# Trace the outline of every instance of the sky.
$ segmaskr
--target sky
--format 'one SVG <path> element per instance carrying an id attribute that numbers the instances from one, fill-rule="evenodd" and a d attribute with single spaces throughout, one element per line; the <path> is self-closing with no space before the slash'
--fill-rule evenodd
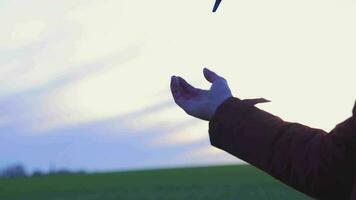
<path id="1" fill-rule="evenodd" d="M 330 131 L 337 124 L 350 117 L 355 100 L 356 47 L 355 2 L 348 0 L 287 0 L 223 1 L 215 14 L 211 12 L 214 0 L 181 1 L 91 0 L 70 0 L 56 1 L 34 0 L 0 0 L 0 22 L 2 26 L 0 33 L 0 168 L 15 163 L 22 163 L 30 170 L 47 170 L 51 168 L 84 169 L 90 171 L 102 171 L 183 166 L 243 163 L 243 161 L 211 146 L 208 136 L 208 122 L 199 120 L 187 115 L 175 104 L 169 89 L 170 76 L 180 75 L 197 87 L 207 89 L 211 86 L 203 77 L 202 71 L 205 66 L 227 79 L 234 96 L 244 99 L 262 97 L 272 101 L 258 107 L 291 122 L 296 122 Z"/>

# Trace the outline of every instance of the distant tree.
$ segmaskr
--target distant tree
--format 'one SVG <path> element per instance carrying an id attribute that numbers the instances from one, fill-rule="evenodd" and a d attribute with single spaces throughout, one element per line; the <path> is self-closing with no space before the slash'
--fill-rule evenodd
<path id="1" fill-rule="evenodd" d="M 55 171 L 51 171 L 47 174 L 45 175 L 64 175 L 79 174 L 83 174 L 87 173 L 83 170 L 73 171 L 68 169 L 62 168 L 63 169 L 59 169 Z"/>
<path id="2" fill-rule="evenodd" d="M 78 170 L 76 173 L 79 174 L 86 174 L 87 172 L 83 169 Z"/>
<path id="3" fill-rule="evenodd" d="M 32 178 L 33 177 L 43 176 L 47 174 L 39 170 L 35 170 L 32 174 Z"/>
<path id="4" fill-rule="evenodd" d="M 52 174 L 59 175 L 73 174 L 71 173 L 74 173 L 69 170 L 65 169 L 60 169 L 54 172 L 52 172 Z"/>
<path id="5" fill-rule="evenodd" d="M 6 167 L 0 171 L 0 176 L 6 178 L 10 178 L 23 177 L 27 176 L 27 174 L 24 166 L 20 164 L 14 164 L 16 165 L 11 165 L 7 167 Z"/>

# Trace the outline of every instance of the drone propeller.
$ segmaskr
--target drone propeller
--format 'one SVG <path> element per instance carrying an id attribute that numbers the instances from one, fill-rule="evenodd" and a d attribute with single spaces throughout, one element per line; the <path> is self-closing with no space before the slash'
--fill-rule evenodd
<path id="1" fill-rule="evenodd" d="M 213 10 L 213 12 L 216 12 L 222 0 L 216 0 Z"/>

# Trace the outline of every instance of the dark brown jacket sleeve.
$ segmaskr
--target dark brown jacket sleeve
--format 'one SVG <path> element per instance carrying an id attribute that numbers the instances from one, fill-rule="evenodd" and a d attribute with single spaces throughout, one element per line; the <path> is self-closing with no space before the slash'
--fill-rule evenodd
<path id="1" fill-rule="evenodd" d="M 297 123 L 293 123 L 284 121 L 280 118 L 262 110 L 253 105 L 259 101 L 243 100 L 234 97 L 230 97 L 221 104 L 215 113 L 209 123 L 209 133 L 211 144 L 247 162 L 264 171 L 286 184 L 312 197 L 319 199 L 350 199 L 351 190 L 354 176 L 353 163 L 354 146 L 356 146 L 356 132 L 355 107 L 354 112 L 354 116 L 350 118 L 338 125 L 328 134 L 323 130 L 313 128 Z"/>

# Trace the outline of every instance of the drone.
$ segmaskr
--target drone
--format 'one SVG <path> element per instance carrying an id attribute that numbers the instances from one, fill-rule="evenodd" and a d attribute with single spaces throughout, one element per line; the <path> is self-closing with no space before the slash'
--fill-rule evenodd
<path id="1" fill-rule="evenodd" d="M 213 12 L 216 12 L 222 0 L 216 0 L 215 4 L 213 8 Z"/>

